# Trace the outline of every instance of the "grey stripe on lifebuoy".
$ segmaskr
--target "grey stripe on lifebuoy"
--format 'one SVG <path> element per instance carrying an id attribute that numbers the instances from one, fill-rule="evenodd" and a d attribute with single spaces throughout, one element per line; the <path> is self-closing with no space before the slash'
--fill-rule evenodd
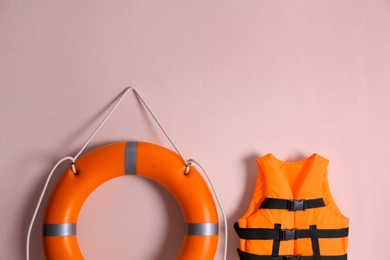
<path id="1" fill-rule="evenodd" d="M 218 224 L 216 223 L 186 223 L 186 235 L 191 236 L 211 236 L 218 235 Z"/>
<path id="2" fill-rule="evenodd" d="M 125 174 L 128 175 L 135 175 L 136 173 L 136 157 L 138 145 L 138 142 L 128 142 L 126 143 L 125 156 Z"/>
<path id="3" fill-rule="evenodd" d="M 76 235 L 76 224 L 44 224 L 43 227 L 43 236 L 71 236 Z"/>

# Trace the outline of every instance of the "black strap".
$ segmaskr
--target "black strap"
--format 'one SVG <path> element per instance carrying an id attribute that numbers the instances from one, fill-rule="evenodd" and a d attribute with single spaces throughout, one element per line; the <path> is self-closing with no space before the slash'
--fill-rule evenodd
<path id="1" fill-rule="evenodd" d="M 272 198 L 265 198 L 260 207 L 260 208 L 267 209 L 285 209 L 291 211 L 296 211 L 301 210 L 303 211 L 307 209 L 323 207 L 325 206 L 325 204 L 322 198 L 306 200 L 291 200 Z"/>
<path id="2" fill-rule="evenodd" d="M 319 242 L 318 237 L 317 226 L 315 225 L 310 225 L 310 235 L 312 244 L 313 256 L 313 260 L 321 260 Z"/>
<path id="3" fill-rule="evenodd" d="M 234 225 L 236 232 L 241 239 L 256 240 L 273 240 L 278 239 L 282 241 L 295 239 L 306 238 L 311 238 L 311 233 L 310 229 L 292 229 L 292 230 L 276 228 L 272 229 L 264 228 L 239 228 L 237 221 Z M 349 232 L 349 228 L 344 228 L 340 229 L 318 229 L 316 230 L 318 238 L 338 238 L 347 237 Z"/>
<path id="4" fill-rule="evenodd" d="M 272 256 L 258 255 L 249 253 L 242 251 L 239 249 L 237 249 L 240 259 L 241 260 L 314 260 L 316 259 L 312 257 L 314 256 L 275 256 L 277 257 Z M 347 254 L 343 255 L 335 256 L 321 256 L 321 260 L 347 260 Z"/>
<path id="5" fill-rule="evenodd" d="M 279 254 L 280 243 L 280 239 L 278 238 L 274 238 L 273 242 L 272 255 L 273 256 L 278 256 Z M 281 228 L 281 224 L 274 224 L 274 229 L 276 230 L 280 230 Z"/>

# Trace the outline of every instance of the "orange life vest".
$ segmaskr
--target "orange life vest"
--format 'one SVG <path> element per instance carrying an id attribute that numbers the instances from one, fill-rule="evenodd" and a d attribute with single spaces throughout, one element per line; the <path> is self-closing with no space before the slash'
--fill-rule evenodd
<path id="1" fill-rule="evenodd" d="M 330 192 L 327 177 L 328 160 L 315 153 L 305 160 L 293 162 L 287 162 L 276 159 L 271 153 L 257 160 L 259 171 L 253 196 L 248 210 L 238 221 L 234 226 L 240 239 L 240 248 L 238 252 L 241 260 L 347 260 L 348 234 L 348 228 L 349 220 L 340 212 L 335 203 Z"/>

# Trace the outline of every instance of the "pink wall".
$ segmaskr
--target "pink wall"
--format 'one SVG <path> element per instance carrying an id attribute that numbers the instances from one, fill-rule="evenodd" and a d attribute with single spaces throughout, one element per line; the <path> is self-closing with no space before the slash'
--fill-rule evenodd
<path id="1" fill-rule="evenodd" d="M 387 259 L 387 236 L 390 232 L 388 195 L 390 142 L 390 2 L 385 0 L 307 1 L 16 1 L 2 0 L 0 4 L 0 116 L 1 123 L 0 250 L 2 259 L 24 259 L 25 237 L 29 221 L 49 170 L 60 157 L 75 154 L 117 96 L 128 85 L 135 86 L 150 104 L 185 155 L 202 162 L 211 175 L 228 217 L 230 234 L 228 259 L 237 259 L 236 250 L 238 239 L 232 228 L 234 221 L 245 212 L 251 197 L 257 172 L 255 158 L 272 151 L 280 159 L 295 160 L 317 152 L 330 160 L 329 175 L 333 195 L 343 213 L 350 217 L 350 259 Z M 180 247 L 183 227 L 180 209 L 168 192 L 148 180 L 128 177 L 114 180 L 102 186 L 90 196 L 81 212 L 78 229 L 81 249 L 87 259 L 173 259 Z M 105 143 L 121 140 L 144 140 L 172 148 L 132 93 L 89 146 L 89 150 Z M 40 236 L 43 211 L 41 208 L 32 236 L 32 259 L 43 259 Z"/>

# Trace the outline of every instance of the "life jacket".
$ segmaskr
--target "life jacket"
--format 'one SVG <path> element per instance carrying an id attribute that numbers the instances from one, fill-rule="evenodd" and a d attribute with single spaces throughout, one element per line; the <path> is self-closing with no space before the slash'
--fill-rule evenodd
<path id="1" fill-rule="evenodd" d="M 240 238 L 240 247 L 238 251 L 241 260 L 347 260 L 348 236 L 349 219 L 342 215 L 335 203 L 330 192 L 327 176 L 328 160 L 315 153 L 305 160 L 293 162 L 287 162 L 276 159 L 271 153 L 257 160 L 259 170 L 254 192 L 249 208 L 245 214 L 234 225 L 237 233 Z"/>

